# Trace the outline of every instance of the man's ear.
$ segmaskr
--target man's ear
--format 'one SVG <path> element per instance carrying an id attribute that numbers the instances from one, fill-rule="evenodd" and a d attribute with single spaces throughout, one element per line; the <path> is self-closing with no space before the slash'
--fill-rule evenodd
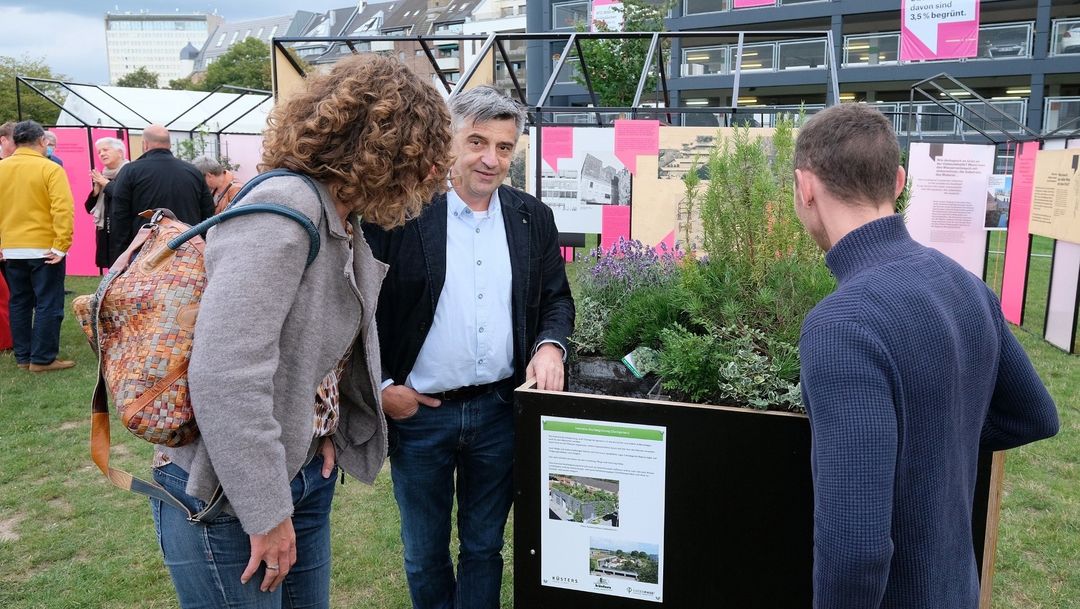
<path id="1" fill-rule="evenodd" d="M 815 176 L 810 172 L 804 169 L 795 169 L 795 188 L 798 195 L 797 201 L 801 201 L 803 206 L 809 207 L 815 203 L 813 195 Z"/>
<path id="2" fill-rule="evenodd" d="M 895 187 L 894 200 L 899 197 L 906 185 L 906 174 L 905 170 L 902 166 L 898 166 L 897 170 Z"/>

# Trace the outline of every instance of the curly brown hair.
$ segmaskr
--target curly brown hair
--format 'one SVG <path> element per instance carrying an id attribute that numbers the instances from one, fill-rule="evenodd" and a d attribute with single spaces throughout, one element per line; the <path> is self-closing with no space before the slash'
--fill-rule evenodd
<path id="1" fill-rule="evenodd" d="M 437 91 L 397 60 L 369 53 L 343 59 L 326 75 L 309 75 L 303 89 L 275 106 L 270 115 L 264 135 L 261 171 L 280 167 L 303 173 L 323 182 L 336 200 L 361 213 L 364 220 L 388 229 L 399 226 L 417 215 L 434 194 L 446 190 L 446 176 L 452 163 L 450 117 L 445 103 Z"/>

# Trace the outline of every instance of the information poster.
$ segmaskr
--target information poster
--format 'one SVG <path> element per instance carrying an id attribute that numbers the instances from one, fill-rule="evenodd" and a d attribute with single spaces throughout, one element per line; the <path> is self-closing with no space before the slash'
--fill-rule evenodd
<path id="1" fill-rule="evenodd" d="M 663 577 L 666 450 L 666 428 L 662 427 L 555 417 L 540 417 L 541 479 L 541 584 L 548 586 L 660 603 L 663 597 Z"/>
<path id="2" fill-rule="evenodd" d="M 979 20 L 979 0 L 902 0 L 900 61 L 953 59 L 975 57 L 978 50 Z"/>
<path id="3" fill-rule="evenodd" d="M 624 16 L 624 9 L 621 0 L 593 0 L 592 5 L 592 19 L 590 23 L 590 31 L 622 31 Z M 598 29 L 598 23 L 604 23 L 605 30 Z"/>
<path id="4" fill-rule="evenodd" d="M 1080 150 L 1068 149 L 1064 150 L 1042 150 L 1037 153 L 1029 230 L 1034 234 L 1080 244 Z"/>
<path id="5" fill-rule="evenodd" d="M 986 200 L 994 163 L 995 145 L 913 143 L 910 148 L 909 161 L 910 198 L 906 214 L 909 232 L 916 241 L 940 251 L 977 276 L 982 277 L 987 236 L 985 230 Z"/>

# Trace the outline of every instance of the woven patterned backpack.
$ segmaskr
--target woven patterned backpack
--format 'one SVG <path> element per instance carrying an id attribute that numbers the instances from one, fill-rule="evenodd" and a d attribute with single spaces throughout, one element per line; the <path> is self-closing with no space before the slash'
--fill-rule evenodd
<path id="1" fill-rule="evenodd" d="M 266 202 L 231 208 L 191 228 L 163 208 L 142 213 L 149 220 L 103 278 L 95 294 L 75 298 L 72 305 L 75 314 L 92 347 L 99 355 L 99 376 L 92 402 L 91 456 L 96 464 L 115 485 L 174 503 L 174 499 L 156 485 L 109 466 L 110 433 L 107 395 L 111 395 L 119 417 L 129 431 L 148 442 L 173 447 L 190 443 L 199 435 L 188 392 L 187 372 L 198 308 L 207 280 L 203 263 L 204 235 L 212 226 L 234 217 L 256 213 L 273 213 L 287 217 L 302 225 L 310 236 L 307 266 L 313 262 L 321 247 L 318 229 L 306 215 L 287 207 Z M 301 176 L 318 192 L 308 177 L 277 169 L 254 177 L 233 200 L 233 206 L 255 185 L 268 178 L 283 175 Z"/>

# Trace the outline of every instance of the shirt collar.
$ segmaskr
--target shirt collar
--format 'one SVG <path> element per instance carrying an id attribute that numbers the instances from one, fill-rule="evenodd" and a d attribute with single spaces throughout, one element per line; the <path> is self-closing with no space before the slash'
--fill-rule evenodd
<path id="1" fill-rule="evenodd" d="M 452 188 L 447 191 L 447 202 L 448 218 L 455 217 L 474 217 L 473 212 L 464 201 Z M 492 193 L 487 212 L 487 217 L 492 218 L 498 218 L 501 214 L 501 207 L 498 189 Z"/>

